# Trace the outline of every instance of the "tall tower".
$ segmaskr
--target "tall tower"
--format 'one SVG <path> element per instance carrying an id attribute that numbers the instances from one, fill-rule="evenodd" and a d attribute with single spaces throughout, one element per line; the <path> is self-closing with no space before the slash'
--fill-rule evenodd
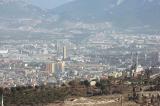
<path id="1" fill-rule="evenodd" d="M 64 69 L 65 65 L 65 62 L 63 61 L 58 63 L 58 68 L 60 69 L 58 69 L 60 72 L 64 72 L 65 68 Z"/>
<path id="2" fill-rule="evenodd" d="M 66 47 L 65 45 L 63 48 L 63 61 L 67 58 Z"/>

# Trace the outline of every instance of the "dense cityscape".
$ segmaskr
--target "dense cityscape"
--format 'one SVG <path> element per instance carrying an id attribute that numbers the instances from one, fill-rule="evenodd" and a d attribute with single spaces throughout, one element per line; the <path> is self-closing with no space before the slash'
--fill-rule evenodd
<path id="1" fill-rule="evenodd" d="M 0 53 L 1 55 L 0 73 L 1 80 L 0 82 L 3 88 L 12 88 L 11 93 L 13 88 L 30 86 L 33 88 L 43 86 L 49 86 L 53 89 L 51 86 L 57 87 L 62 90 L 64 85 L 68 88 L 65 84 L 70 84 L 70 90 L 65 92 L 72 91 L 71 95 L 84 96 L 85 95 L 92 95 L 111 94 L 109 92 L 114 92 L 119 95 L 123 92 L 130 94 L 130 90 L 142 86 L 146 90 L 150 90 L 153 85 L 144 85 L 142 83 L 146 84 L 146 74 L 148 83 L 154 83 L 148 79 L 156 80 L 159 75 L 160 67 L 160 61 L 159 44 L 160 37 L 156 35 L 130 34 L 116 33 L 101 32 L 97 32 L 93 33 L 85 39 L 81 40 L 80 42 L 76 42 L 71 38 L 59 39 L 55 38 L 46 40 L 33 39 L 29 39 L 23 40 L 24 39 L 14 40 L 12 37 L 12 40 L 4 39 L 0 41 L 1 47 Z M 104 81 L 113 81 L 113 80 L 117 81 L 121 80 L 124 83 L 123 88 L 119 82 L 110 82 L 110 87 L 116 86 L 122 88 L 118 90 L 119 91 L 109 88 L 102 88 L 98 86 L 103 86 Z M 81 85 L 75 85 L 77 81 L 84 82 L 85 86 Z M 113 100 L 122 96 L 115 96 Z M 65 104 L 72 105 L 69 101 Z M 106 89 L 111 89 L 108 91 L 103 91 Z M 19 92 L 16 96 L 20 97 Z M 109 104 L 108 103 L 105 98 L 105 103 Z M 132 82 L 134 78 L 136 82 Z M 74 85 L 72 81 L 76 81 Z M 79 89 L 83 89 L 84 93 Z M 43 96 L 48 99 L 48 96 Z M 138 82 L 142 80 L 141 84 Z M 11 98 L 5 100 L 12 100 Z M 125 88 L 129 85 L 128 89 Z M 86 85 L 87 83 L 90 85 Z M 155 83 L 155 87 L 157 83 Z M 79 91 L 81 94 L 79 95 Z M 22 97 L 26 95 L 22 95 Z M 126 98 L 126 96 L 123 97 Z"/>
<path id="2" fill-rule="evenodd" d="M 130 75 L 128 70 L 135 64 L 137 69 L 136 69 L 135 73 L 139 74 L 148 68 L 157 68 L 159 71 L 160 53 L 160 41 L 159 43 L 160 37 L 157 35 L 136 35 L 113 33 L 109 33 L 101 32 L 90 36 L 83 41 L 79 43 L 75 43 L 68 38 L 68 39 L 35 40 L 1 40 L 1 51 L 0 49 L 1 59 L 0 61 L 1 63 L 0 67 L 1 71 L 1 84 L 6 87 L 10 87 L 24 85 L 24 86 L 29 85 L 40 85 L 44 84 L 49 83 L 61 84 L 78 78 L 83 80 L 85 79 L 90 80 L 94 79 L 107 78 L 111 76 L 115 78 L 123 76 L 124 72 Z"/>
<path id="3" fill-rule="evenodd" d="M 0 106 L 160 106 L 160 30 L 159 32 L 160 24 L 159 20 L 160 16 L 160 2 L 157 0 L 100 0 L 60 0 L 49 1 L 37 0 L 0 0 L 0 83 Z"/>

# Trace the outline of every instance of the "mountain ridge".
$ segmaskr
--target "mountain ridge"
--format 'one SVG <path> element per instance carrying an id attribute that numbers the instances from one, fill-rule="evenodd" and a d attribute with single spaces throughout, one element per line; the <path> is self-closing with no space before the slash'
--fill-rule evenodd
<path id="1" fill-rule="evenodd" d="M 26 2 L 25 1 L 25 0 L 20 1 L 18 0 L 1 0 L 0 3 L 0 17 L 11 18 L 28 18 L 26 17 L 33 18 L 37 18 L 41 17 L 46 13 L 43 10 L 38 7 L 37 7 Z"/>
<path id="2" fill-rule="evenodd" d="M 120 27 L 135 27 L 142 26 L 142 27 L 146 26 L 156 28 L 158 27 L 159 29 L 160 24 L 159 20 L 160 18 L 160 1 L 156 0 L 77 0 L 63 5 L 52 10 L 50 13 L 55 14 L 61 17 L 61 20 L 79 21 L 90 22 L 106 22 L 104 21 L 110 22 L 114 25 Z"/>

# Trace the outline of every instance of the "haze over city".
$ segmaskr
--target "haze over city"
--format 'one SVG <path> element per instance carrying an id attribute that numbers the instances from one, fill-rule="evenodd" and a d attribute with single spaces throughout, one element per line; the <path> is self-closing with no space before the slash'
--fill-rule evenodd
<path id="1" fill-rule="evenodd" d="M 85 106 L 160 106 L 160 23 L 160 0 L 0 0 L 0 102 L 0 106 Z"/>

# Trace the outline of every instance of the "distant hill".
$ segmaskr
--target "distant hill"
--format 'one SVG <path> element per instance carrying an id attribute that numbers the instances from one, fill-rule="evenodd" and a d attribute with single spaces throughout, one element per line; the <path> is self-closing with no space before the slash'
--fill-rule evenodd
<path id="1" fill-rule="evenodd" d="M 120 30 L 120 31 L 124 29 L 131 32 L 135 31 L 140 32 L 155 32 L 159 31 L 160 27 L 160 1 L 158 0 L 74 0 L 54 9 L 50 10 L 43 10 L 40 8 L 26 2 L 28 0 L 0 0 L 0 36 L 9 35 L 16 35 L 20 34 L 29 35 L 28 32 L 33 32 L 37 34 L 37 35 L 42 34 L 40 35 L 48 34 L 52 34 L 54 33 L 54 29 L 59 29 L 68 31 L 69 30 L 65 30 L 70 27 L 72 29 L 71 26 L 75 25 L 76 22 L 82 22 L 85 24 L 92 23 L 92 24 L 96 23 L 95 25 L 98 23 L 107 23 L 107 25 L 111 28 Z"/>
<path id="2" fill-rule="evenodd" d="M 26 2 L 26 0 L 0 0 L 0 37 L 17 36 L 20 38 L 21 37 L 23 37 L 33 35 L 44 35 L 44 31 L 47 35 L 47 30 L 46 32 L 41 29 L 44 29 L 43 27 L 41 28 L 41 26 L 46 25 L 44 24 L 48 22 L 48 18 L 50 18 L 48 13 L 40 8 Z M 32 32 L 34 33 L 31 33 Z"/>
<path id="3" fill-rule="evenodd" d="M 39 8 L 30 4 L 27 3 L 23 0 L 19 1 L 21 0 L 1 0 L 0 3 L 0 18 L 37 18 L 37 17 L 39 18 L 44 16 L 45 14 L 45 12 Z"/>
<path id="4" fill-rule="evenodd" d="M 81 21 L 88 22 L 103 22 L 107 21 L 112 23 L 114 25 L 120 27 L 125 27 L 123 28 L 132 27 L 145 27 L 160 28 L 160 20 L 159 22 L 160 16 L 160 1 L 158 0 L 76 0 L 72 2 L 71 2 L 56 8 L 50 11 L 53 14 L 59 15 L 61 18 L 61 20 Z"/>

